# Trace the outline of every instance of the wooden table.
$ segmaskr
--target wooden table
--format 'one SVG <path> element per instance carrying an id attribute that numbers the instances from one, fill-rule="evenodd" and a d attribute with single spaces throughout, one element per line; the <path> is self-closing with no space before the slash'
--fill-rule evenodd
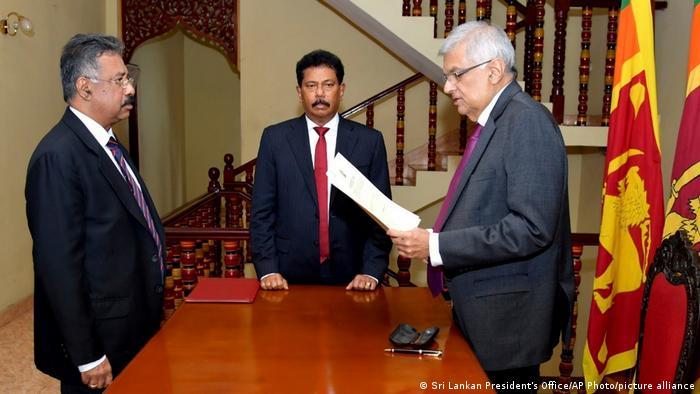
<path id="1" fill-rule="evenodd" d="M 488 391 L 485 386 L 487 379 L 472 351 L 452 322 L 449 308 L 442 299 L 433 299 L 425 288 L 382 288 L 374 292 L 349 292 L 339 287 L 309 286 L 292 286 L 290 290 L 281 292 L 260 291 L 254 304 L 184 304 L 128 366 L 109 388 L 108 393 L 234 393 L 378 393 L 421 392 L 421 383 L 426 383 L 428 392 L 480 383 L 481 390 L 470 389 L 465 391 Z M 408 323 L 421 330 L 433 325 L 440 328 L 436 346 L 445 351 L 442 358 L 384 353 L 383 349 L 391 347 L 387 337 L 398 323 Z"/>

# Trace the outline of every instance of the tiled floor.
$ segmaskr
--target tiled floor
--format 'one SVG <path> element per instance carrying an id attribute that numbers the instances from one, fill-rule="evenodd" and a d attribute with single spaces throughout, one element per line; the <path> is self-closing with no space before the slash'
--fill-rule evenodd
<path id="1" fill-rule="evenodd" d="M 0 314 L 0 393 L 56 393 L 60 392 L 58 381 L 38 371 L 34 365 L 33 352 L 33 316 L 32 301 L 30 297 Z"/>

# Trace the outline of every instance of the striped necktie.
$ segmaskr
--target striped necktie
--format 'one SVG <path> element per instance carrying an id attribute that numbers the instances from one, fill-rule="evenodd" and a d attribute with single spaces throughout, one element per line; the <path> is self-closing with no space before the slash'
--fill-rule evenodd
<path id="1" fill-rule="evenodd" d="M 164 271 L 162 255 L 162 247 L 160 238 L 155 226 L 154 221 L 141 189 L 133 178 L 128 170 L 125 158 L 121 147 L 114 138 L 110 138 L 107 146 L 113 155 L 119 165 L 121 172 L 145 219 L 150 233 L 157 247 L 161 273 Z"/>

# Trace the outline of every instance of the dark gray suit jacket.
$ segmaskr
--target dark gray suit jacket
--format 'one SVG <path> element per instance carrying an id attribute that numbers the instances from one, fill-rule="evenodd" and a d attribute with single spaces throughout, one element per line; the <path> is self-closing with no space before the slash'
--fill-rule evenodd
<path id="1" fill-rule="evenodd" d="M 149 231 L 144 217 L 120 172 L 86 127 L 70 110 L 66 109 L 64 116 L 40 142 L 30 160 L 26 183 L 27 219 L 34 243 L 33 248 L 35 279 L 34 310 L 34 332 L 35 362 L 38 369 L 60 380 L 75 384 L 81 383 L 77 366 L 95 361 L 106 354 L 116 376 L 158 329 L 161 315 L 163 286 L 157 247 Z M 166 239 L 160 221 L 143 179 L 134 171 L 163 243 Z M 136 168 L 125 154 L 132 169 Z"/>
<path id="2" fill-rule="evenodd" d="M 521 90 L 515 81 L 504 89 L 492 111 L 462 176 L 439 238 L 440 250 L 457 321 L 463 333 L 473 347 L 484 369 L 494 371 L 536 365 L 549 359 L 562 331 L 568 326 L 574 292 L 571 250 L 567 181 L 567 156 L 560 130 L 548 110 Z"/>
<path id="3" fill-rule="evenodd" d="M 334 187 L 331 188 L 329 216 L 330 248 L 330 258 L 324 269 L 330 271 L 330 276 L 322 278 L 319 260 L 318 231 L 319 222 L 317 196 L 306 119 L 302 116 L 266 128 L 262 136 L 256 166 L 250 227 L 253 258 L 258 278 L 270 273 L 280 273 L 291 283 L 348 284 L 355 275 L 362 273 L 373 276 L 381 281 L 387 266 L 391 242 L 382 229 L 352 200 Z M 335 152 L 340 153 L 362 172 L 381 192 L 391 197 L 385 146 L 381 133 L 356 122 L 340 118 Z"/>

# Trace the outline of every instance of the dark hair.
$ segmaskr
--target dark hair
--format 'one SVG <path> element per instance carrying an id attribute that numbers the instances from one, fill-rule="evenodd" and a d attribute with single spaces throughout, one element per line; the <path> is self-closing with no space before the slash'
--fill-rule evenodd
<path id="1" fill-rule="evenodd" d="M 304 55 L 296 64 L 296 73 L 298 86 L 301 86 L 303 79 L 305 70 L 311 67 L 326 66 L 334 70 L 339 83 L 343 83 L 344 73 L 344 68 L 342 62 L 336 55 L 324 50 L 318 49 Z"/>
<path id="2" fill-rule="evenodd" d="M 97 58 L 106 53 L 121 56 L 124 48 L 123 44 L 118 38 L 101 34 L 77 34 L 68 41 L 68 43 L 64 46 L 60 61 L 61 77 L 64 101 L 67 102 L 77 94 L 75 83 L 82 76 L 86 76 L 97 78 L 99 70 L 99 66 L 97 62 Z"/>

